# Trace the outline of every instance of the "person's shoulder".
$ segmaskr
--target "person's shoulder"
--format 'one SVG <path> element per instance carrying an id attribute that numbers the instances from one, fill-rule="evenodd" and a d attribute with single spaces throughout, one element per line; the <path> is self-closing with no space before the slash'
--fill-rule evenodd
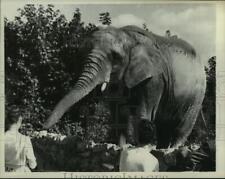
<path id="1" fill-rule="evenodd" d="M 31 140 L 30 137 L 23 134 L 19 133 L 20 138 L 26 143 L 30 143 Z"/>
<path id="2" fill-rule="evenodd" d="M 9 130 L 5 132 L 5 138 L 8 138 L 6 137 L 12 138 L 13 137 L 14 138 L 19 136 L 19 133 L 15 131 L 14 131 Z"/>
<path id="3" fill-rule="evenodd" d="M 15 138 L 15 134 L 14 136 L 11 132 L 7 131 L 8 132 L 5 132 L 4 140 L 6 145 L 8 144 L 15 143 L 16 139 Z"/>

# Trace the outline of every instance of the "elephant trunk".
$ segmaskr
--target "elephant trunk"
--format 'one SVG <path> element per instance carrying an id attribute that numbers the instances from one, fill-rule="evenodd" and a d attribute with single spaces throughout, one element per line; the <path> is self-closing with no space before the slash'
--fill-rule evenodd
<path id="1" fill-rule="evenodd" d="M 103 87 L 105 84 L 105 75 L 106 71 L 108 72 L 104 63 L 104 61 L 103 57 L 94 53 L 91 53 L 85 62 L 83 70 L 74 87 L 71 91 L 60 100 L 54 109 L 52 113 L 45 123 L 44 122 L 43 126 L 45 129 L 49 128 L 53 125 L 59 121 L 59 120 L 63 115 L 72 105 L 76 103 L 84 97 L 89 93 L 99 84 L 103 83 Z"/>

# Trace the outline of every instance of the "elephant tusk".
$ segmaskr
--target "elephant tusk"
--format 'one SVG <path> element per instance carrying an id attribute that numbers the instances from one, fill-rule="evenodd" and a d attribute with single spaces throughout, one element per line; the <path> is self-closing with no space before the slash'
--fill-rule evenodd
<path id="1" fill-rule="evenodd" d="M 108 83 L 104 82 L 101 87 L 101 91 L 103 92 L 106 88 L 107 84 Z"/>

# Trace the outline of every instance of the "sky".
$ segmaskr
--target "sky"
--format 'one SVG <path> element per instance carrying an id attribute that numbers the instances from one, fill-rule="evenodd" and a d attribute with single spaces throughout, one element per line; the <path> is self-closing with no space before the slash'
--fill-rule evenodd
<path id="1" fill-rule="evenodd" d="M 76 8 L 80 9 L 82 15 L 82 19 L 86 24 L 90 22 L 95 24 L 100 25 L 99 20 L 99 13 L 104 12 L 109 12 L 111 16 L 112 20 L 112 25 L 118 27 L 126 25 L 136 25 L 140 27 L 145 23 L 150 31 L 160 35 L 165 35 L 165 31 L 169 29 L 172 35 L 176 35 L 181 38 L 189 42 L 197 51 L 205 64 L 209 58 L 216 55 L 216 9 L 215 5 L 211 4 L 204 3 L 173 3 L 143 4 L 139 3 L 133 4 L 65 4 L 61 3 L 59 4 L 55 4 L 55 9 L 59 9 L 66 17 L 68 21 L 71 19 Z M 25 5 L 22 3 L 14 3 L 10 1 L 7 4 L 3 5 L 3 15 L 12 21 L 17 14 L 17 9 L 22 7 Z"/>

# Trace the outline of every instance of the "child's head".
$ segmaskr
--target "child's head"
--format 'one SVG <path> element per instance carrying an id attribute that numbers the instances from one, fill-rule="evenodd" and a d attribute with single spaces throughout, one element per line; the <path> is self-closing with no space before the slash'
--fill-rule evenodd
<path id="1" fill-rule="evenodd" d="M 18 130 L 21 125 L 22 121 L 22 117 L 20 109 L 15 105 L 11 105 L 13 106 L 10 106 L 6 112 L 5 121 L 5 131 L 9 130 L 12 127 L 10 126 L 14 126 L 18 128 Z"/>

